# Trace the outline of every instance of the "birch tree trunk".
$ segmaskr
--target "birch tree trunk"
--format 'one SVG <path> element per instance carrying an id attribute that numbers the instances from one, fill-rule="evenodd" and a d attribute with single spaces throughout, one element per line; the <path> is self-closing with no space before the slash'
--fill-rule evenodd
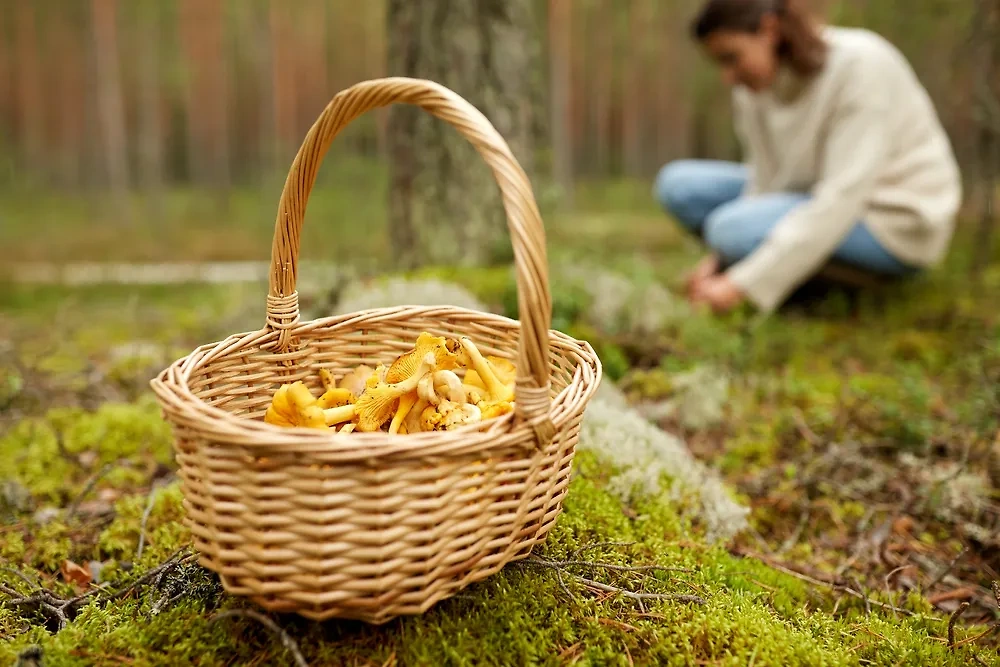
<path id="1" fill-rule="evenodd" d="M 450 88 L 483 112 L 510 146 L 514 154 L 529 175 L 533 172 L 531 130 L 535 104 L 532 76 L 538 66 L 531 0 L 472 0 L 456 3 L 445 0 L 388 0 L 389 74 L 430 79 Z M 411 267 L 421 264 L 479 265 L 510 257 L 510 242 L 498 188 L 492 174 L 475 150 L 449 125 L 414 107 L 395 104 L 390 110 L 388 130 L 390 177 L 390 231 L 396 265 Z"/>

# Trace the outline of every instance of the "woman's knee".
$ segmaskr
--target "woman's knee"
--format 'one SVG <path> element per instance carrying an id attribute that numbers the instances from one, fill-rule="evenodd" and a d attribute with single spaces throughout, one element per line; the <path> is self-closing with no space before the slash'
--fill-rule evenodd
<path id="1" fill-rule="evenodd" d="M 705 243 L 728 264 L 736 262 L 749 255 L 762 242 L 767 231 L 746 215 L 746 207 L 736 203 L 720 207 L 705 220 L 704 233 Z"/>
<path id="2" fill-rule="evenodd" d="M 663 210 L 676 218 L 685 226 L 696 232 L 700 226 L 698 202 L 700 198 L 698 193 L 701 177 L 693 160 L 679 160 L 668 163 L 660 170 L 656 177 L 654 187 L 654 196 Z"/>
<path id="3" fill-rule="evenodd" d="M 664 210 L 673 216 L 694 233 L 702 234 L 705 220 L 715 209 L 739 197 L 746 183 L 746 168 L 741 164 L 722 161 L 686 159 L 670 162 L 661 169 L 655 180 L 654 195 Z"/>

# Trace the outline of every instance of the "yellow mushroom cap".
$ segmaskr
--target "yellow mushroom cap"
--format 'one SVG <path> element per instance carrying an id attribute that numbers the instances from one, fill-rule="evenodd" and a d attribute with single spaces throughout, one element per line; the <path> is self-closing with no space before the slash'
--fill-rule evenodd
<path id="1" fill-rule="evenodd" d="M 276 391 L 271 404 L 265 415 L 265 421 L 274 425 L 294 427 L 327 428 L 327 421 L 323 411 L 310 391 L 300 380 L 294 383 L 283 385 Z"/>
<path id="2" fill-rule="evenodd" d="M 326 392 L 317 400 L 318 405 L 324 409 L 343 406 L 355 402 L 355 397 L 347 388 L 337 388 L 328 388 Z"/>
<path id="3" fill-rule="evenodd" d="M 401 381 L 413 374 L 417 369 L 427 353 L 434 353 L 435 367 L 439 370 L 453 369 L 459 367 L 458 350 L 458 342 L 441 336 L 435 336 L 423 331 L 417 338 L 414 349 L 399 356 L 390 366 L 386 372 L 385 381 L 391 384 Z"/>
<path id="4" fill-rule="evenodd" d="M 397 406 L 400 397 L 415 390 L 420 379 L 433 370 L 435 362 L 434 353 L 428 353 L 421 362 L 415 372 L 402 381 L 395 383 L 388 383 L 381 381 L 369 384 L 356 403 L 357 417 L 357 430 L 363 432 L 370 432 L 379 430 L 385 422 L 389 420 Z"/>

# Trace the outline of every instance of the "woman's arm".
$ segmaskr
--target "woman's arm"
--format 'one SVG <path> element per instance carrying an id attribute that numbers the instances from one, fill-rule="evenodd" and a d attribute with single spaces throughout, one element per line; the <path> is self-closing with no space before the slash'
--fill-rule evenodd
<path id="1" fill-rule="evenodd" d="M 748 101 L 745 97 L 745 91 L 735 88 L 732 95 L 733 119 L 734 131 L 743 152 L 743 162 L 746 167 L 747 177 L 746 183 L 741 193 L 742 196 L 751 196 L 758 191 L 755 177 L 757 169 L 757 160 L 759 149 L 755 146 L 748 126 L 751 121 L 751 109 Z"/>
<path id="2" fill-rule="evenodd" d="M 773 310 L 797 287 L 825 263 L 859 220 L 886 159 L 888 124 L 892 118 L 890 86 L 878 76 L 879 62 L 865 62 L 861 67 L 851 68 L 841 87 L 823 149 L 823 160 L 819 181 L 813 189 L 811 198 L 782 218 L 755 252 L 727 270 L 728 277 L 762 310 Z"/>

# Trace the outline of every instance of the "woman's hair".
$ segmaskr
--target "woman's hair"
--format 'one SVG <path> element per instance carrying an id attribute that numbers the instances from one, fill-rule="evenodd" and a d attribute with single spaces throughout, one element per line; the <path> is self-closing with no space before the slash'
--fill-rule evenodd
<path id="1" fill-rule="evenodd" d="M 709 0 L 692 23 L 692 33 L 695 39 L 702 41 L 715 31 L 724 30 L 743 32 L 757 32 L 764 16 L 772 12 L 779 20 L 780 39 L 778 47 L 778 56 L 784 60 L 800 75 L 809 76 L 817 73 L 824 66 L 826 57 L 826 45 L 819 31 L 806 10 L 802 8 L 798 0 Z"/>

